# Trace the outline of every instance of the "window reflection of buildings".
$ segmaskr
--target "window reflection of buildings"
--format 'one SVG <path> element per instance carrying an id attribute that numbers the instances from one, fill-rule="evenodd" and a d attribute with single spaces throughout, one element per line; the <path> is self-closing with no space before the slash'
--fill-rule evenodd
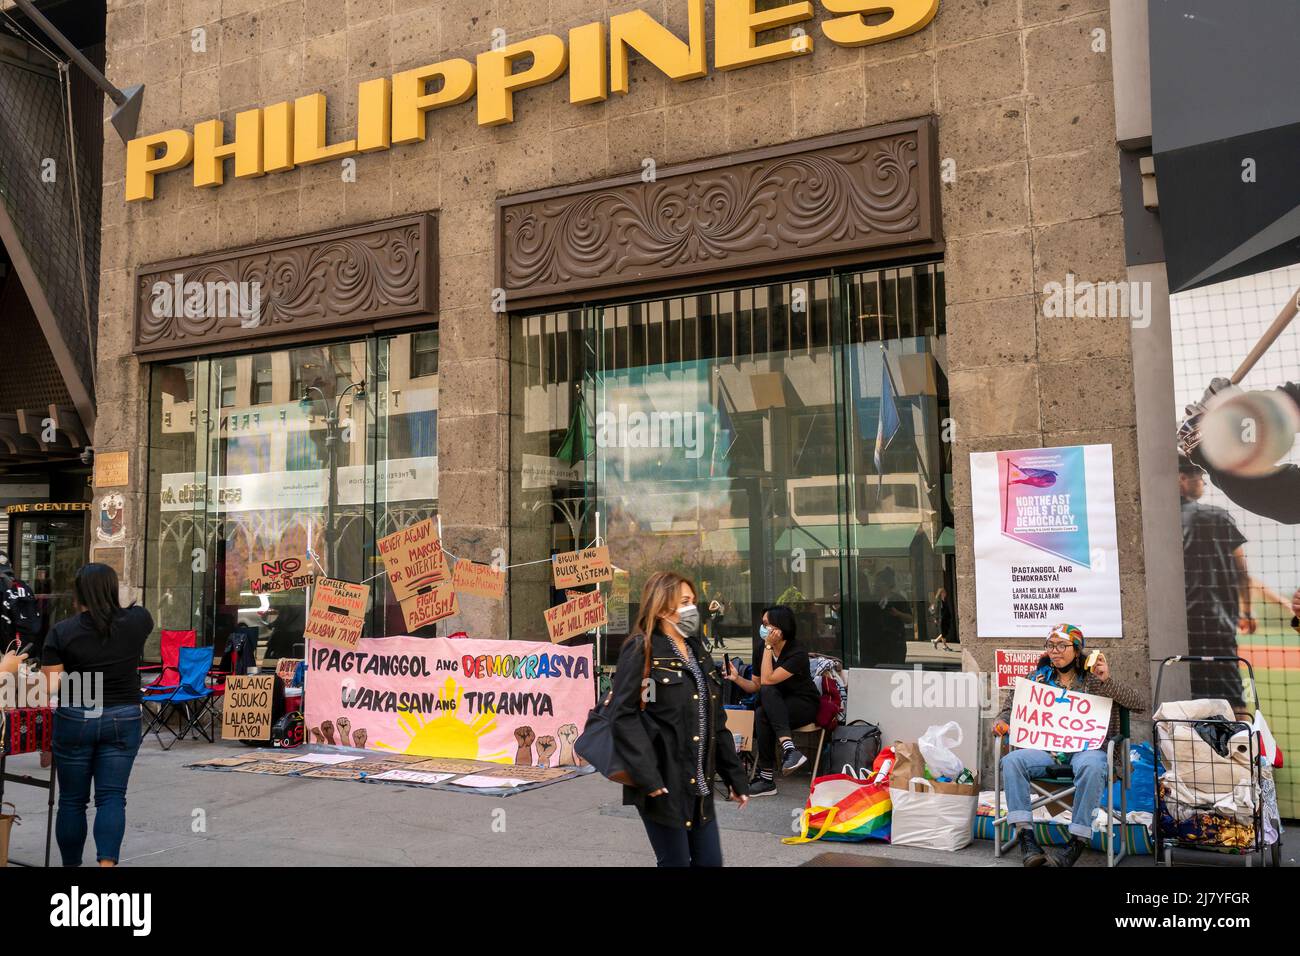
<path id="1" fill-rule="evenodd" d="M 150 501 L 149 585 L 161 605 L 164 591 L 195 586 L 206 576 L 207 601 L 222 605 L 250 602 L 236 596 L 245 584 L 246 558 L 259 559 L 287 549 L 322 548 L 327 487 L 325 403 L 314 390 L 305 404 L 302 393 L 312 384 L 326 395 L 331 411 L 337 396 L 353 381 L 366 381 L 368 399 L 345 396 L 338 416 L 348 438 L 339 443 L 340 491 L 345 493 L 337 513 L 342 571 L 359 580 L 367 544 L 393 528 L 436 513 L 436 471 L 432 483 L 413 492 L 411 481 L 399 483 L 404 500 L 387 502 L 384 463 L 397 459 L 437 459 L 437 374 L 411 375 L 437 365 L 435 358 L 412 359 L 409 333 L 385 338 L 160 366 L 154 369 L 154 492 Z M 276 475 L 320 472 L 319 482 L 305 474 L 299 487 L 319 486 L 313 500 L 280 507 L 266 499 L 278 486 Z M 163 508 L 163 475 L 190 477 L 183 485 L 201 490 L 191 509 Z M 192 626 L 184 616 L 193 602 L 170 597 L 162 626 Z M 241 496 L 244 488 L 257 489 L 254 502 Z M 192 565 L 211 569 L 191 579 Z M 193 555 L 196 548 L 208 556 L 201 564 Z M 210 398 L 197 392 L 210 383 Z M 415 469 L 398 469 L 408 479 Z"/>
<path id="2" fill-rule="evenodd" d="M 524 457 L 515 467 L 538 468 L 534 455 L 550 456 L 549 482 L 524 481 L 522 494 L 537 522 L 550 522 L 549 546 L 555 551 L 575 546 L 574 514 L 588 516 L 579 536 L 594 534 L 589 515 L 599 505 L 611 537 L 624 525 L 638 545 L 620 559 L 634 571 L 633 602 L 652 555 L 685 562 L 682 571 L 712 579 L 740 616 L 730 616 L 729 627 L 748 629 L 748 612 L 781 597 L 805 604 L 818 637 L 830 640 L 841 616 L 841 596 L 865 587 L 870 573 L 894 565 L 918 623 L 916 637 L 925 638 L 924 604 L 945 574 L 934 548 L 950 527 L 950 450 L 939 443 L 939 425 L 947 417 L 946 358 L 941 265 L 866 272 L 524 317 L 515 338 L 523 405 L 518 411 Z M 723 462 L 702 456 L 695 471 L 633 464 L 625 451 L 583 447 L 573 466 L 553 456 L 573 449 L 574 402 L 585 402 L 589 428 L 597 411 L 613 411 L 619 391 L 701 374 L 722 384 L 708 387 L 702 408 L 714 430 L 722 403 L 735 435 Z M 875 380 L 856 384 L 838 346 L 884 342 L 896 375 L 907 374 L 897 400 L 904 427 L 885 454 L 881 476 L 873 464 L 874 443 L 860 434 L 858 416 L 869 417 L 872 439 L 879 410 L 879 364 Z M 750 539 L 753 514 L 763 514 L 763 554 Z M 847 399 L 837 388 L 864 387 L 868 400 Z M 535 533 L 512 527 L 514 539 L 539 546 Z M 653 543 L 675 538 L 685 543 L 675 551 Z M 839 634 L 833 635 L 833 653 L 841 653 Z M 511 592 L 517 607 L 532 606 Z"/>

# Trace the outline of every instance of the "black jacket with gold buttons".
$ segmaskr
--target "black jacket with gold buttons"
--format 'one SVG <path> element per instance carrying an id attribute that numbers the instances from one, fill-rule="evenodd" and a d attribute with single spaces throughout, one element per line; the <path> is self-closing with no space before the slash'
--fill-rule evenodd
<path id="1" fill-rule="evenodd" d="M 669 827 L 690 828 L 694 813 L 696 793 L 696 743 L 699 721 L 696 683 L 665 635 L 657 631 L 652 637 L 650 683 L 645 689 L 647 704 L 641 711 L 644 646 L 642 637 L 635 634 L 623 642 L 612 686 L 613 735 L 618 752 L 637 786 L 624 786 L 623 804 L 636 806 L 647 818 Z M 717 773 L 736 794 L 748 794 L 748 784 L 735 749 L 733 733 L 726 727 L 722 701 L 722 678 L 697 638 L 686 639 L 704 675 L 710 699 L 707 715 L 705 772 L 710 783 Z M 714 818 L 713 797 L 703 797 L 701 823 Z M 665 786 L 669 793 L 651 799 L 648 794 Z"/>

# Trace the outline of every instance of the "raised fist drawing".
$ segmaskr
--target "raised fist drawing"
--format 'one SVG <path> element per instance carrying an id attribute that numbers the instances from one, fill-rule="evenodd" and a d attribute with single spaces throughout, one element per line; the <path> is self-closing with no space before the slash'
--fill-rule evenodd
<path id="1" fill-rule="evenodd" d="M 536 738 L 535 732 L 530 726 L 524 725 L 515 729 L 514 734 L 518 744 L 515 765 L 532 765 L 531 747 Z"/>
<path id="2" fill-rule="evenodd" d="M 319 727 L 314 727 L 309 730 L 314 743 L 323 743 L 324 739 Z"/>
<path id="3" fill-rule="evenodd" d="M 559 740 L 559 755 L 557 761 L 557 766 L 569 766 L 576 765 L 576 757 L 573 746 L 578 736 L 576 724 L 570 723 L 559 726 L 556 735 Z"/>
<path id="4" fill-rule="evenodd" d="M 353 746 L 364 749 L 368 734 L 364 728 L 355 731 L 353 735 Z"/>
<path id="5" fill-rule="evenodd" d="M 554 737 L 549 735 L 541 737 L 537 741 L 537 762 L 539 766 L 546 767 L 550 767 L 550 758 L 555 753 L 557 745 Z"/>
<path id="6" fill-rule="evenodd" d="M 334 725 L 331 721 L 327 720 L 321 723 L 321 730 L 325 737 L 326 741 L 329 745 L 335 745 Z"/>
<path id="7" fill-rule="evenodd" d="M 350 719 L 341 716 L 336 719 L 336 725 L 339 733 L 340 741 L 343 746 L 351 746 Z"/>

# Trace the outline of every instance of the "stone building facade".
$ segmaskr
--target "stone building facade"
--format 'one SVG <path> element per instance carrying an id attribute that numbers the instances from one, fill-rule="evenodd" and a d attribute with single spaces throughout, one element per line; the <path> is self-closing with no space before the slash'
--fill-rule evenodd
<path id="1" fill-rule="evenodd" d="M 1132 367 L 1127 319 L 1048 318 L 1040 305 L 1045 285 L 1071 274 L 1102 282 L 1126 277 L 1106 0 L 942 0 L 931 23 L 910 35 L 862 46 L 836 46 L 819 29 L 831 15 L 818 3 L 798 25 L 816 42 L 809 53 L 726 72 L 712 67 L 716 3 L 705 4 L 710 64 L 703 77 L 676 83 L 642 57 L 631 61 L 627 93 L 576 106 L 566 76 L 515 93 L 513 122 L 479 126 L 475 98 L 427 113 L 427 135 L 416 142 L 250 178 L 236 178 L 228 161 L 224 185 L 195 189 L 189 167 L 157 176 L 152 200 L 126 202 L 126 149 L 112 137 L 105 146 L 96 452 L 130 451 L 124 582 L 152 603 L 161 597 L 155 544 L 162 480 L 151 446 L 159 447 L 157 353 L 140 347 L 141 275 L 168 274 L 159 264 L 231 259 L 228 251 L 252 249 L 255 256 L 312 235 L 395 221 L 433 230 L 434 273 L 421 288 L 433 294 L 361 331 L 437 329 L 436 442 L 437 506 L 448 551 L 485 561 L 499 548 L 514 562 L 546 553 L 554 541 L 525 541 L 535 526 L 510 533 L 521 481 L 511 447 L 521 423 L 518 291 L 507 288 L 501 312 L 503 234 L 516 197 L 596 183 L 636 183 L 650 160 L 659 176 L 692 175 L 690 163 L 721 164 L 825 137 L 908 124 L 935 139 L 915 169 L 934 208 L 934 230 L 895 251 L 854 240 L 817 264 L 850 267 L 859 247 L 863 269 L 890 268 L 913 260 L 942 264 L 946 345 L 940 360 L 955 443 L 944 453 L 951 473 L 950 565 L 964 668 L 989 670 L 996 640 L 976 640 L 968 454 L 986 450 L 1101 443 L 1113 446 L 1124 626 L 1111 658 L 1118 674 L 1145 683 L 1148 652 Z M 620 4 L 566 0 L 114 0 L 108 10 L 106 71 L 115 84 L 147 86 L 140 136 L 220 119 L 229 138 L 238 112 L 324 92 L 329 144 L 357 137 L 358 84 L 455 57 L 470 61 L 497 45 L 570 30 L 638 9 L 686 37 L 689 6 L 684 0 L 644 0 Z M 543 572 L 536 577 L 538 590 L 511 589 L 505 603 L 466 601 L 456 623 L 476 636 L 527 636 L 549 597 Z M 263 345 L 237 336 L 170 349 L 167 360 L 201 360 Z M 321 340 L 323 324 L 306 319 L 264 332 L 267 348 Z M 798 274 L 783 250 L 780 262 L 760 257 L 736 282 Z M 176 598 L 162 624 L 183 627 L 205 600 Z M 620 301 L 619 283 L 611 280 L 599 293 L 574 292 L 572 302 Z M 932 587 L 917 580 L 905 595 L 919 620 Z M 751 582 L 746 603 L 760 608 L 781 596 Z M 535 298 L 536 308 L 566 309 L 563 282 L 555 296 Z M 293 403 L 301 397 L 277 382 L 272 403 Z M 636 294 L 656 296 L 682 286 L 650 282 Z M 730 408 L 737 417 L 759 414 L 747 398 Z M 244 369 L 230 400 L 243 402 L 249 383 Z M 761 36 L 768 42 L 790 35 L 789 23 Z M 834 584 L 822 588 L 826 605 L 841 600 Z M 843 545 L 829 547 L 830 559 L 851 559 Z M 816 609 L 819 622 L 845 609 Z M 719 281 L 702 272 L 700 288 Z"/>

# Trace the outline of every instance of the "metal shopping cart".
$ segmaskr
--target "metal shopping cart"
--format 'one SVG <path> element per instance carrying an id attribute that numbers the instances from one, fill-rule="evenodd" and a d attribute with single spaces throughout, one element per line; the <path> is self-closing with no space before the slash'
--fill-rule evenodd
<path id="1" fill-rule="evenodd" d="M 1226 664 L 1246 667 L 1251 699 L 1258 701 L 1252 664 L 1242 657 L 1183 656 L 1166 657 L 1157 672 L 1153 734 L 1158 763 L 1155 786 L 1154 844 L 1157 863 L 1169 866 L 1179 863 L 1243 863 L 1247 865 L 1280 865 L 1280 823 L 1265 819 L 1268 779 L 1260 761 L 1261 739 L 1248 723 L 1237 719 L 1225 701 L 1197 700 L 1162 702 L 1161 685 L 1167 668 L 1181 664 Z"/>

